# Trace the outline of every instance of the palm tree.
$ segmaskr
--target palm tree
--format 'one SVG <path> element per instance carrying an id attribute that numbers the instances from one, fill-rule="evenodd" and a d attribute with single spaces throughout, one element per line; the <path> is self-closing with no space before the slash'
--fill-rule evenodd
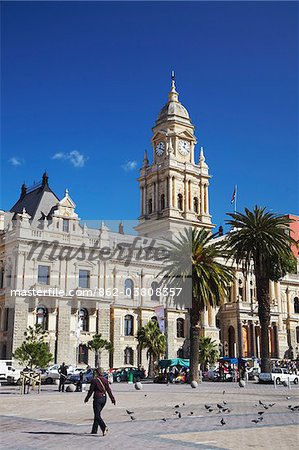
<path id="1" fill-rule="evenodd" d="M 88 341 L 87 345 L 88 349 L 94 351 L 95 355 L 95 367 L 100 367 L 101 363 L 101 355 L 103 350 L 105 350 L 111 352 L 113 351 L 113 346 L 111 342 L 103 338 L 101 334 L 95 334 L 92 340 Z"/>
<path id="2" fill-rule="evenodd" d="M 147 348 L 147 356 L 149 360 L 149 372 L 148 370 L 149 377 L 153 377 L 154 373 L 154 360 L 159 359 L 161 355 L 165 354 L 166 348 L 166 337 L 161 332 L 158 325 L 157 321 L 150 320 L 147 324 L 140 329 L 137 334 L 137 338 L 141 349 Z"/>
<path id="3" fill-rule="evenodd" d="M 211 337 L 206 337 L 202 336 L 200 339 L 199 344 L 199 360 L 202 367 L 202 370 L 207 370 L 207 366 L 209 365 L 213 365 L 217 360 L 219 356 L 218 347 L 217 348 L 217 343 L 210 338 Z"/>
<path id="4" fill-rule="evenodd" d="M 253 265 L 256 281 L 258 312 L 261 329 L 261 370 L 264 372 L 270 372 L 269 342 L 270 308 L 269 281 L 277 281 L 287 273 L 294 265 L 295 260 L 289 244 L 297 244 L 290 236 L 290 231 L 289 226 L 291 222 L 289 218 L 266 211 L 266 208 L 261 208 L 256 205 L 252 211 L 245 207 L 245 214 L 239 213 L 228 213 L 232 219 L 225 221 L 234 228 L 229 234 L 227 244 L 237 264 L 241 265 L 246 273 L 250 270 L 252 263 Z"/>
<path id="5" fill-rule="evenodd" d="M 221 304 L 228 295 L 230 285 L 233 279 L 233 272 L 231 268 L 222 264 L 219 260 L 227 257 L 227 253 L 224 249 L 223 241 L 213 242 L 213 237 L 211 233 L 204 229 L 194 229 L 186 228 L 184 233 L 180 233 L 176 240 L 169 242 L 167 247 L 168 253 L 168 258 L 162 271 L 166 282 L 172 285 L 177 285 L 188 286 L 190 281 L 192 285 L 189 289 L 189 294 L 185 291 L 185 298 L 189 295 L 192 301 L 190 311 L 190 381 L 198 381 L 200 322 L 201 313 L 208 307 L 215 307 Z"/>

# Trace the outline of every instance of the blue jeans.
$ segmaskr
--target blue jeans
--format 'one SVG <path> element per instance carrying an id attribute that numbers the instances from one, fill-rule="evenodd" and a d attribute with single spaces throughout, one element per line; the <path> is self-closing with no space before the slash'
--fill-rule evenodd
<path id="1" fill-rule="evenodd" d="M 94 398 L 93 403 L 94 416 L 94 420 L 92 428 L 92 433 L 96 434 L 98 430 L 98 426 L 100 426 L 102 432 L 104 432 L 106 428 L 106 425 L 103 420 L 101 416 L 101 412 L 104 407 L 106 403 L 106 396 L 100 396 Z"/>

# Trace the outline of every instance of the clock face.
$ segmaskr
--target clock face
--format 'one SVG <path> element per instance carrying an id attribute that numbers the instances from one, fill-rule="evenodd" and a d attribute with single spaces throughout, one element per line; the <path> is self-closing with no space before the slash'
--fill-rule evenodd
<path id="1" fill-rule="evenodd" d="M 157 156 L 159 156 L 163 155 L 165 149 L 165 145 L 163 141 L 160 141 L 156 146 L 156 152 Z"/>
<path id="2" fill-rule="evenodd" d="M 190 149 L 190 144 L 189 142 L 184 140 L 180 140 L 178 146 L 179 152 L 184 156 L 185 156 L 189 153 Z"/>

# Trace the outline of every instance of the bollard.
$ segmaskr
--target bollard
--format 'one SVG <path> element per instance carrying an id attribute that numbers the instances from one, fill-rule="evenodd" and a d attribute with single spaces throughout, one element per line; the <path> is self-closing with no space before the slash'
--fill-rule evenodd
<path id="1" fill-rule="evenodd" d="M 276 381 L 276 377 L 274 377 L 274 389 L 278 388 L 277 387 Z"/>
<path id="2" fill-rule="evenodd" d="M 288 377 L 288 389 L 291 389 L 291 384 L 290 377 Z"/>

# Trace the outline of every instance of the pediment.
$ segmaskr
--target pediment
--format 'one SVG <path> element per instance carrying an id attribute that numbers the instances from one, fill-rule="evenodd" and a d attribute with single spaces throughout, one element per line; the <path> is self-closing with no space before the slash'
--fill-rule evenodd
<path id="1" fill-rule="evenodd" d="M 185 130 L 179 133 L 178 134 L 179 137 L 189 139 L 196 141 L 196 139 L 194 135 L 195 134 L 192 134 L 189 130 Z"/>

